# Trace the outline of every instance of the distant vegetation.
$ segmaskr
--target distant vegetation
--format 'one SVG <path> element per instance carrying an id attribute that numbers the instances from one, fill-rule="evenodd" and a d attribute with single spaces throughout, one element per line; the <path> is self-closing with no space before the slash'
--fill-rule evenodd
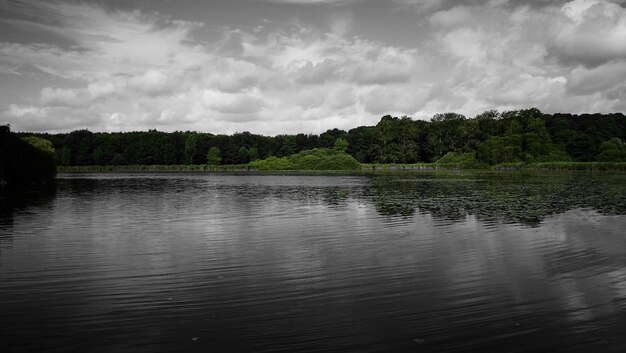
<path id="1" fill-rule="evenodd" d="M 316 148 L 302 151 L 296 154 L 285 157 L 269 157 L 265 159 L 250 162 L 250 166 L 259 170 L 355 170 L 361 167 L 360 163 L 347 153 L 348 141 L 342 138 L 336 138 L 333 149 L 327 148 Z"/>
<path id="2" fill-rule="evenodd" d="M 619 169 L 626 160 L 626 116 L 620 113 L 610 114 L 544 114 L 536 108 L 503 112 L 488 111 L 471 118 L 455 113 L 436 114 L 431 121 L 414 120 L 404 117 L 383 116 L 376 126 L 360 126 L 348 131 L 333 129 L 319 135 L 309 134 L 281 135 L 271 137 L 242 132 L 230 136 L 193 132 L 176 132 L 168 133 L 156 131 L 117 133 L 95 133 L 83 130 L 60 134 L 22 134 L 22 136 L 34 136 L 51 141 L 56 162 L 61 166 L 204 165 L 215 167 L 229 165 L 248 165 L 260 169 L 294 169 L 355 168 L 354 162 L 370 165 L 393 165 L 416 164 L 440 168 L 482 168 L 500 165 L 511 166 L 555 165 L 545 163 L 558 162 L 560 166 L 581 166 L 581 162 L 610 162 Z"/>
<path id="3" fill-rule="evenodd" d="M 250 166 L 259 170 L 356 170 L 361 168 L 360 163 L 347 153 L 333 149 L 321 148 L 308 150 L 286 157 L 268 157 L 267 159 L 250 162 Z"/>
<path id="4" fill-rule="evenodd" d="M 56 167 L 54 157 L 54 149 L 51 142 L 42 138 L 34 136 L 20 138 L 15 134 L 11 132 L 9 126 L 0 126 L 0 186 L 12 188 L 26 186 L 45 186 L 49 185 L 53 182 L 56 175 Z"/>

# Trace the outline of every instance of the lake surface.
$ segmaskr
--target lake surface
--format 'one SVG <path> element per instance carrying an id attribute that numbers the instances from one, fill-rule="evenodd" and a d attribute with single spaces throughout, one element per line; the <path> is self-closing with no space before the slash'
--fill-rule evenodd
<path id="1" fill-rule="evenodd" d="M 168 352 L 248 351 L 450 352 L 485 351 L 514 352 L 564 351 L 626 352 L 626 175 L 598 174 L 440 173 L 413 172 L 394 174 L 344 176 L 185 174 L 61 174 L 55 192 L 31 193 L 1 199 L 0 228 L 0 351 Z"/>

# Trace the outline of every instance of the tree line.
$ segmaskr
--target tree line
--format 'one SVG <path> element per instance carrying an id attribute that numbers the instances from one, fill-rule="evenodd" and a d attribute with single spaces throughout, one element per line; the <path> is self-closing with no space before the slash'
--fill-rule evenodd
<path id="1" fill-rule="evenodd" d="M 338 140 L 347 142 L 347 152 L 361 163 L 402 163 L 435 162 L 452 152 L 467 155 L 479 162 L 491 165 L 503 163 L 559 161 L 626 161 L 626 117 L 623 113 L 603 114 L 545 114 L 535 108 L 502 112 L 488 111 L 471 118 L 455 113 L 436 114 L 430 121 L 414 120 L 408 117 L 383 116 L 375 126 L 359 126 L 348 131 L 332 129 L 320 134 L 283 134 L 271 137 L 245 132 L 226 135 L 187 131 L 165 132 L 155 131 L 107 133 L 79 130 L 68 133 L 48 134 L 19 133 L 24 136 L 35 136 L 49 140 L 53 144 L 56 163 L 63 166 L 108 165 L 159 165 L 208 164 L 220 165 L 243 164 L 270 157 L 283 157 L 318 148 L 334 148 Z"/>

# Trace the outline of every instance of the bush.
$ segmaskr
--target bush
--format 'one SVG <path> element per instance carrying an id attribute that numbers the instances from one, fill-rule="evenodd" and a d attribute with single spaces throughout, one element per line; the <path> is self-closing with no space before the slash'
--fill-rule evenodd
<path id="1" fill-rule="evenodd" d="M 443 166 L 452 166 L 457 168 L 466 169 L 480 169 L 487 168 L 485 164 L 478 161 L 475 157 L 475 153 L 465 153 L 453 152 L 449 152 L 434 163 L 438 165 Z"/>
<path id="2" fill-rule="evenodd" d="M 251 166 L 259 170 L 349 170 L 360 169 L 360 164 L 350 155 L 339 150 L 323 148 L 308 150 L 286 157 L 279 158 L 275 157 L 268 157 L 267 159 L 255 161 L 250 163 Z"/>
<path id="3" fill-rule="evenodd" d="M 596 161 L 607 162 L 626 162 L 626 145 L 621 139 L 617 138 L 613 138 L 601 144 L 600 151 L 601 151 L 596 157 Z"/>
<path id="4" fill-rule="evenodd" d="M 555 161 L 571 161 L 571 158 L 562 146 L 553 144 L 548 141 L 541 140 L 539 136 L 533 133 L 491 137 L 480 145 L 478 147 L 476 154 L 476 159 L 489 165 L 514 164 L 522 162 L 527 163 Z"/>

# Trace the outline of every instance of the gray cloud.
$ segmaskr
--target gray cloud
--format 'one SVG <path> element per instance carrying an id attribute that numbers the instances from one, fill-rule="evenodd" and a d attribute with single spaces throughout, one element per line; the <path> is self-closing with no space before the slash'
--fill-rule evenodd
<path id="1" fill-rule="evenodd" d="M 595 67 L 612 60 L 626 60 L 626 9 L 615 3 L 596 0 L 574 0 L 564 5 L 560 10 L 560 17 L 552 30 L 555 34 L 554 40 L 551 44 L 550 48 L 552 52 L 566 63 L 580 63 L 588 67 Z"/>
<path id="2" fill-rule="evenodd" d="M 386 8 L 376 1 L 344 1 L 341 11 L 327 10 L 328 1 L 315 2 L 320 6 L 286 6 L 294 16 L 266 19 L 239 7 L 243 20 L 227 24 L 202 21 L 202 14 L 177 11 L 179 18 L 151 11 L 104 8 L 96 2 L 35 2 L 12 11 L 14 17 L 2 17 L 0 23 L 20 33 L 30 31 L 33 36 L 0 37 L 0 77 L 21 83 L 22 95 L 0 95 L 0 117 L 19 130 L 66 131 L 81 128 L 109 131 L 157 128 L 169 130 L 200 130 L 223 133 L 247 130 L 259 133 L 320 132 L 333 127 L 345 128 L 376 123 L 383 114 L 407 115 L 423 118 L 439 112 L 456 111 L 469 117 L 489 109 L 505 110 L 536 106 L 548 112 L 615 111 L 626 106 L 626 17 L 623 1 L 581 0 L 552 2 L 540 1 L 451 1 L 389 0 Z M 382 31 L 376 39 L 368 38 L 361 29 L 371 24 L 370 13 L 409 32 L 415 40 L 402 42 L 396 30 Z M 282 10 L 281 0 L 270 5 L 260 0 L 254 4 Z M 1 78 L 0 87 L 5 92 L 13 89 Z M 52 33 L 54 38 L 46 41 L 45 33 Z"/>
<path id="3" fill-rule="evenodd" d="M 304 84 L 322 84 L 330 80 L 338 78 L 342 65 L 340 63 L 333 59 L 326 58 L 321 62 L 315 65 L 308 60 L 305 66 L 298 70 L 297 78 L 297 82 Z"/>
<path id="4" fill-rule="evenodd" d="M 594 68 L 578 67 L 572 71 L 567 87 L 568 91 L 575 95 L 586 95 L 598 92 L 611 91 L 624 84 L 626 75 L 626 62 L 614 62 Z"/>

